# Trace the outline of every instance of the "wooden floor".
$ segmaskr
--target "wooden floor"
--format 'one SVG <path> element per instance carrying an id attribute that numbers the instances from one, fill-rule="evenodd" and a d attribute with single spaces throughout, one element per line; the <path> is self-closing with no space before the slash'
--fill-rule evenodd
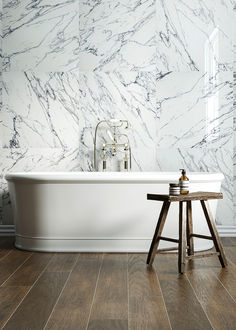
<path id="1" fill-rule="evenodd" d="M 211 329 L 236 329 L 236 238 L 222 239 L 229 264 L 227 269 L 221 268 L 217 257 L 213 257 L 191 261 L 187 266 L 187 271 L 185 275 L 177 275 L 177 256 L 173 254 L 157 255 L 153 267 L 149 269 L 145 264 L 146 254 L 123 254 L 35 253 L 17 250 L 13 246 L 13 238 L 0 238 L 0 328 L 7 329 L 27 330 L 44 329 L 94 329 L 98 330 L 135 329 L 145 330 L 170 329 L 204 330 Z"/>

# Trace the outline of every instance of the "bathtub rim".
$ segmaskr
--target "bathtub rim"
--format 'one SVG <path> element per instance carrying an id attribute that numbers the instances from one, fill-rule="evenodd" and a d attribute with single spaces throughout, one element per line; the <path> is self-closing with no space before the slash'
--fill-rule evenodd
<path id="1" fill-rule="evenodd" d="M 161 183 L 165 183 L 174 182 L 178 181 L 180 174 L 179 172 L 163 172 L 160 171 L 156 172 L 14 172 L 5 174 L 5 178 L 8 182 L 31 183 L 61 183 L 59 184 L 68 183 L 72 184 L 83 183 L 87 184 L 100 183 L 154 183 L 152 184 Z M 192 183 L 205 182 L 222 182 L 225 176 L 221 173 L 205 172 L 189 172 L 187 175 Z"/>

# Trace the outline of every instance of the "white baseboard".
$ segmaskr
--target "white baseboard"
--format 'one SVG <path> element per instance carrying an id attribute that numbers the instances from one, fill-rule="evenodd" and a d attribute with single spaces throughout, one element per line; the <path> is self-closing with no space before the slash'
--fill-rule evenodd
<path id="1" fill-rule="evenodd" d="M 13 225 L 0 225 L 0 236 L 14 236 L 15 234 L 15 226 Z"/>
<path id="2" fill-rule="evenodd" d="M 226 226 L 218 225 L 217 228 L 219 235 L 219 236 L 224 237 L 236 237 L 236 226 Z"/>

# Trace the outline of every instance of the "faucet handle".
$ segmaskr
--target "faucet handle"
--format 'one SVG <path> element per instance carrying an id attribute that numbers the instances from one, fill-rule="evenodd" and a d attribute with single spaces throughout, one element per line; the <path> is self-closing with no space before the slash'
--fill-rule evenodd
<path id="1" fill-rule="evenodd" d="M 129 150 L 129 146 L 126 142 L 124 146 L 124 151 L 128 151 Z"/>

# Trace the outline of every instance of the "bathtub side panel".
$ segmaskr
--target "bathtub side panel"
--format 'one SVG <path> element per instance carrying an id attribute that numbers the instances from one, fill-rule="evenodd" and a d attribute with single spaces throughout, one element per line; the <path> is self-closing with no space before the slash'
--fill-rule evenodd
<path id="1" fill-rule="evenodd" d="M 147 193 L 168 193 L 168 184 L 128 183 L 101 183 L 97 184 L 59 183 L 32 183 L 16 182 L 12 184 L 10 193 L 12 198 L 16 223 L 16 246 L 23 249 L 45 251 L 120 251 L 125 252 L 129 251 L 143 252 L 148 251 L 162 203 L 154 201 L 148 201 L 146 197 Z M 178 203 L 172 203 L 163 233 L 163 235 L 178 238 Z M 209 233 L 199 201 L 195 201 L 193 205 L 194 232 L 207 235 Z M 194 183 L 190 186 L 192 191 L 220 191 L 220 182 L 211 182 L 207 183 Z M 212 242 L 203 240 L 195 239 L 195 245 L 197 250 L 212 248 Z M 215 216 L 217 201 L 210 201 L 213 213 Z M 161 247 L 169 247 L 174 245 L 163 241 Z"/>

